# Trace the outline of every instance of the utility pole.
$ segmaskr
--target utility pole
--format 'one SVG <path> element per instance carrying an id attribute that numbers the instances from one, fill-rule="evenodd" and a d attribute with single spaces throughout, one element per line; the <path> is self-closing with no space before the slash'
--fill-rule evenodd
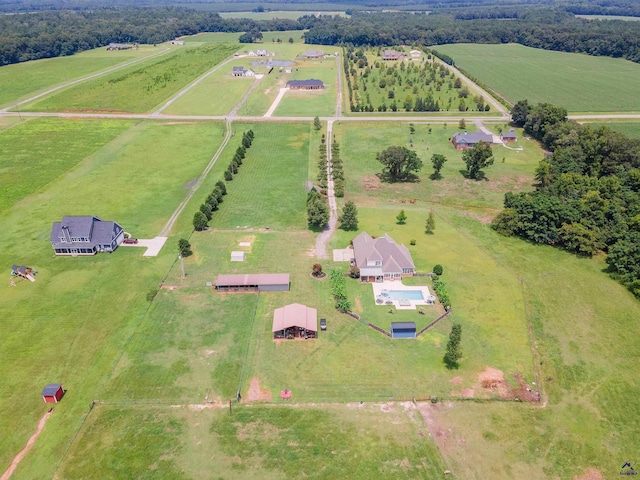
<path id="1" fill-rule="evenodd" d="M 181 271 L 182 275 L 181 279 L 184 280 L 186 277 L 185 271 L 183 258 L 181 254 L 178 255 L 180 261 L 181 267 Z"/>

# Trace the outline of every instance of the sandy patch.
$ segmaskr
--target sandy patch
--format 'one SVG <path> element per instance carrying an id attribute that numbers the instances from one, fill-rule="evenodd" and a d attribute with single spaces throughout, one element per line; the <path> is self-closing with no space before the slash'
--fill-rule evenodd
<path id="1" fill-rule="evenodd" d="M 379 189 L 381 185 L 381 181 L 377 176 L 373 175 L 368 175 L 370 176 L 365 176 L 362 180 L 363 186 L 366 191 L 371 191 Z"/>
<path id="2" fill-rule="evenodd" d="M 359 297 L 355 297 L 355 308 L 357 312 L 362 312 L 363 310 L 360 299 Z"/>
<path id="3" fill-rule="evenodd" d="M 38 423 L 35 431 L 29 439 L 26 444 L 24 448 L 16 455 L 7 469 L 0 478 L 0 480 L 7 480 L 10 478 L 21 461 L 31 448 L 44 428 L 46 422 L 53 412 L 53 407 L 46 413 L 45 413 Z"/>
<path id="4" fill-rule="evenodd" d="M 574 480 L 604 480 L 604 478 L 601 473 L 597 470 L 593 468 L 592 468 L 585 470 L 585 471 L 582 475 L 576 476 L 575 475 Z"/>
<path id="5" fill-rule="evenodd" d="M 380 410 L 383 412 L 387 413 L 392 411 L 393 409 L 393 405 L 388 403 L 387 403 L 380 405 Z"/>
<path id="6" fill-rule="evenodd" d="M 261 388 L 259 378 L 255 377 L 251 379 L 251 380 L 249 389 L 245 398 L 246 401 L 271 401 L 273 395 L 269 391 Z"/>
<path id="7" fill-rule="evenodd" d="M 209 349 L 205 350 L 204 355 L 207 358 L 213 354 L 218 352 L 216 350 L 212 350 Z"/>

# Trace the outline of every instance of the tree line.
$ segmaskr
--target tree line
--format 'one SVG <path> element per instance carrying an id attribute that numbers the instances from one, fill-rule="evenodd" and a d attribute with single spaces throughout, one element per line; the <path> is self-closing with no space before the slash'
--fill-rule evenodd
<path id="1" fill-rule="evenodd" d="M 530 105 L 525 99 L 513 106 L 512 115 L 513 122 L 523 127 L 526 133 L 540 141 L 552 154 L 540 161 L 535 173 L 536 189 L 532 192 L 505 195 L 504 208 L 493 221 L 493 228 L 504 235 L 516 235 L 533 242 L 553 245 L 583 256 L 590 256 L 600 252 L 607 252 L 608 273 L 629 288 L 636 296 L 640 297 L 640 140 L 633 140 L 604 126 L 598 127 L 584 126 L 568 119 L 564 108 L 545 103 Z"/>
<path id="2" fill-rule="evenodd" d="M 518 43 L 526 46 L 551 50 L 623 58 L 640 63 L 640 22 L 606 21 L 595 22 L 579 18 L 563 10 L 550 8 L 526 9 L 516 18 L 505 21 L 500 19 L 482 18 L 465 19 L 457 18 L 455 14 L 372 13 L 356 12 L 349 18 L 323 16 L 319 17 L 305 16 L 297 19 L 309 31 L 304 34 L 306 43 L 333 45 L 341 44 L 359 46 L 414 45 L 428 46 L 457 43 Z"/>
<path id="3" fill-rule="evenodd" d="M 191 35 L 203 32 L 230 32 L 298 30 L 302 28 L 298 21 L 287 19 L 278 19 L 259 21 L 243 18 L 222 19 L 218 14 L 177 8 L 150 8 L 143 9 L 39 12 L 14 15 L 0 15 L 0 66 L 37 59 L 71 55 L 82 51 L 105 46 L 112 42 L 125 43 L 157 44 L 185 35 Z"/>
<path id="4" fill-rule="evenodd" d="M 112 42 L 156 44 L 181 36 L 205 32 L 253 32 L 252 39 L 259 38 L 262 31 L 309 30 L 305 35 L 305 43 L 332 45 L 385 46 L 404 44 L 428 46 L 455 43 L 516 43 L 536 48 L 625 58 L 635 62 L 640 62 L 640 22 L 606 21 L 590 21 L 578 18 L 561 7 L 522 7 L 513 15 L 513 7 L 499 7 L 477 10 L 461 10 L 465 2 L 434 2 L 433 8 L 444 8 L 456 3 L 456 10 L 449 13 L 445 10 L 429 15 L 418 13 L 389 13 L 353 11 L 351 17 L 305 15 L 297 19 L 254 20 L 245 18 L 222 18 L 216 13 L 176 6 L 137 8 L 125 1 L 122 7 L 92 5 L 91 9 L 41 11 L 14 15 L 0 15 L 0 65 L 12 64 L 30 60 L 68 55 L 106 45 Z M 609 4 L 585 1 L 571 7 L 582 12 L 612 12 Z M 622 2 L 616 13 L 640 15 L 640 8 L 631 2 Z"/>

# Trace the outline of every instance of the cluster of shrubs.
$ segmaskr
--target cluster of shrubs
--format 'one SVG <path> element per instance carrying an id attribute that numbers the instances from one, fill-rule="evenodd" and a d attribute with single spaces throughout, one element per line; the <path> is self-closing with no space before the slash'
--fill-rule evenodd
<path id="1" fill-rule="evenodd" d="M 433 288 L 441 303 L 447 311 L 451 307 L 451 303 L 449 295 L 446 287 L 446 283 L 441 280 L 440 276 L 443 272 L 443 268 L 440 264 L 433 266 L 433 272 L 432 277 L 433 283 Z"/>
<path id="2" fill-rule="evenodd" d="M 339 145 L 335 140 L 332 144 L 332 175 L 334 182 L 334 190 L 335 196 L 340 198 L 344 197 L 344 178 L 343 163 L 340 157 L 340 150 Z"/>
<path id="3" fill-rule="evenodd" d="M 346 282 L 345 278 L 340 270 L 335 269 L 331 271 L 330 277 L 332 286 L 332 294 L 334 298 L 336 309 L 342 312 L 347 312 L 351 310 L 351 304 L 347 298 Z"/>
<path id="4" fill-rule="evenodd" d="M 227 193 L 226 183 L 219 179 L 212 191 L 207 197 L 204 203 L 200 205 L 199 211 L 194 214 L 193 223 L 195 231 L 201 231 L 207 228 L 208 222 L 212 219 L 213 213 L 218 210 L 219 204 L 223 202 L 223 198 Z M 243 162 L 246 155 L 246 151 L 250 148 L 254 137 L 253 130 L 243 133 L 242 145 L 238 147 L 233 158 L 224 174 L 224 180 L 228 182 L 233 180 Z"/>

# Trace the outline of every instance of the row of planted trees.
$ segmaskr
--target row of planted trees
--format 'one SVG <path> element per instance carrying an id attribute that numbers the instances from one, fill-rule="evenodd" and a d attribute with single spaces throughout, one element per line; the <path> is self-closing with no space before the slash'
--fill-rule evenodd
<path id="1" fill-rule="evenodd" d="M 349 312 L 351 309 L 351 304 L 347 297 L 347 290 L 345 278 L 340 270 L 335 269 L 330 272 L 330 277 L 332 288 L 332 294 L 335 301 L 335 305 L 336 309 L 342 312 Z"/>
<path id="2" fill-rule="evenodd" d="M 213 213 L 219 209 L 219 205 L 223 202 L 223 197 L 227 194 L 227 190 L 225 182 L 219 180 L 213 189 L 199 209 L 194 215 L 193 222 L 194 229 L 197 231 L 205 230 L 213 216 Z M 224 173 L 224 180 L 228 182 L 232 181 L 237 174 L 246 156 L 246 152 L 251 146 L 254 136 L 253 130 L 243 133 L 242 143 L 237 149 L 230 163 Z"/>

